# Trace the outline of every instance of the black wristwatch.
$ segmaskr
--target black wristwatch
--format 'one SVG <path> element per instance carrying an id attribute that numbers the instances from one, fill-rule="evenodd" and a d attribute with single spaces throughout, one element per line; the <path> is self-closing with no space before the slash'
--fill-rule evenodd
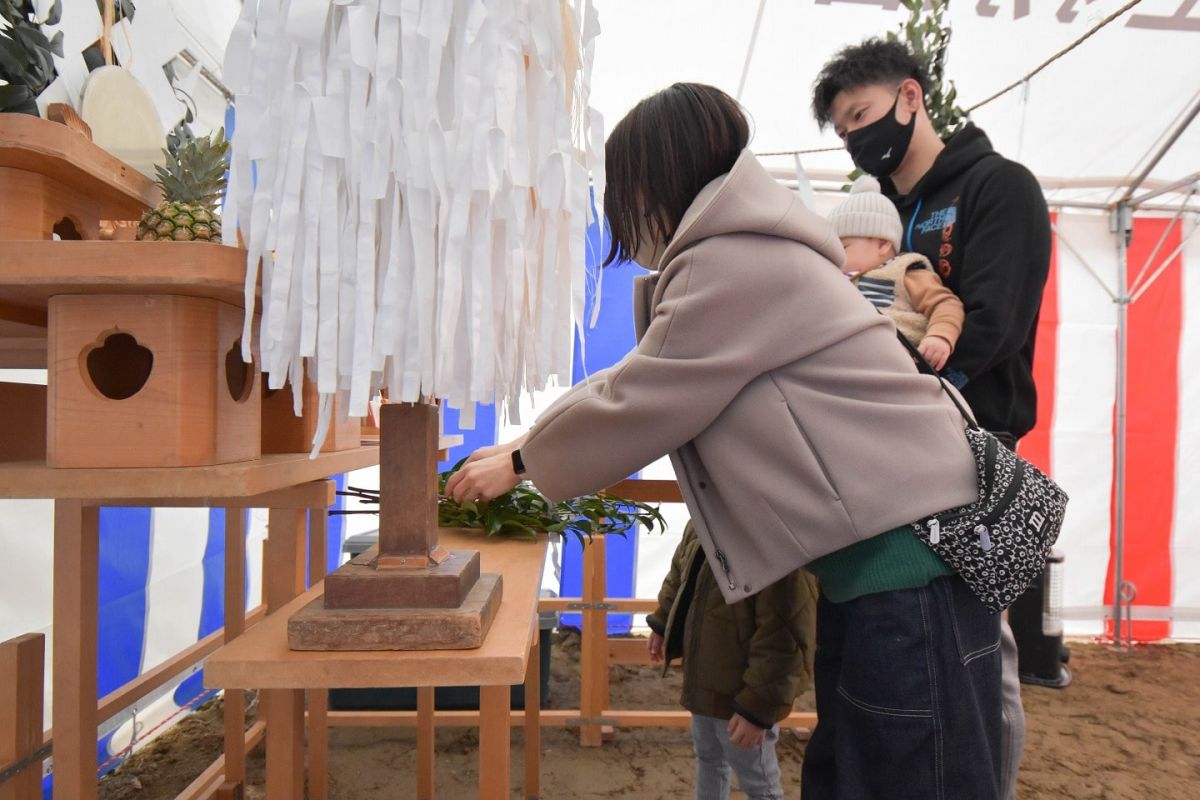
<path id="1" fill-rule="evenodd" d="M 522 459 L 519 449 L 514 449 L 511 454 L 513 471 L 517 475 L 524 475 L 526 472 L 526 468 Z"/>

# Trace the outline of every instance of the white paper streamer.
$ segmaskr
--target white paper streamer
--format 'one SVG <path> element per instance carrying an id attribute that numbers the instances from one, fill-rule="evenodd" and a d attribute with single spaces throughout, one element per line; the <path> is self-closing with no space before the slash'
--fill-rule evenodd
<path id="1" fill-rule="evenodd" d="M 225 54 L 226 79 L 236 94 L 237 113 L 226 241 L 236 241 L 234 219 L 248 248 L 246 291 L 253 298 L 261 265 L 262 314 L 256 347 L 273 389 L 290 379 L 298 389 L 303 368 L 316 381 L 321 415 L 313 453 L 320 448 L 336 394 L 350 415 L 364 415 L 378 388 L 398 402 L 439 396 L 470 425 L 478 402 L 497 402 L 514 415 L 522 392 L 544 389 L 552 377 L 569 383 L 573 324 L 583 326 L 586 228 L 603 206 L 603 120 L 587 103 L 599 21 L 592 0 L 336 0 L 246 0 Z M 243 342 L 249 356 L 252 313 L 247 314 Z M 595 188 L 595 210 L 588 199 L 589 171 Z"/>

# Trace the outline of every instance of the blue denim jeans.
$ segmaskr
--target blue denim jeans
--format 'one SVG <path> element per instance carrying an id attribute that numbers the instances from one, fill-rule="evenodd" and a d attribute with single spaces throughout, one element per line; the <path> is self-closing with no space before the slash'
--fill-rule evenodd
<path id="1" fill-rule="evenodd" d="M 998 800 L 1001 789 L 1001 682 L 1000 617 L 989 613 L 958 576 L 938 578 L 923 588 L 877 593 L 839 604 L 820 596 L 814 673 L 818 721 L 806 750 L 802 772 L 802 789 L 804 800 Z"/>
<path id="2" fill-rule="evenodd" d="M 767 731 L 765 741 L 759 747 L 745 748 L 732 743 L 727 732 L 729 720 L 697 715 L 692 716 L 692 735 L 697 764 L 695 794 L 696 800 L 729 800 L 731 771 L 737 774 L 739 787 L 749 800 L 783 800 L 781 776 L 775 749 L 778 738 L 778 725 Z"/>

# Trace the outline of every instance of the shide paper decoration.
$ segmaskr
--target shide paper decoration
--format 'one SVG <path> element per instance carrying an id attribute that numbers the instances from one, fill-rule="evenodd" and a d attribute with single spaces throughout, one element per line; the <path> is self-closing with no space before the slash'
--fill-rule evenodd
<path id="1" fill-rule="evenodd" d="M 255 342 L 271 388 L 299 387 L 305 361 L 322 400 L 314 453 L 325 437 L 334 395 L 343 396 L 349 415 L 365 415 L 371 395 L 382 386 L 398 402 L 441 397 L 471 425 L 476 403 L 497 401 L 515 416 L 521 392 L 544 388 L 552 377 L 569 384 L 573 321 L 577 325 L 584 308 L 586 226 L 596 213 L 589 198 L 589 170 L 598 200 L 603 194 L 603 124 L 587 100 L 598 18 L 590 0 L 247 0 L 228 44 L 223 77 L 236 96 L 237 116 L 224 236 L 232 244 L 239 228 L 247 248 L 246 309 L 252 309 L 261 258 L 262 314 L 256 337 L 248 310 L 242 342 L 247 361 Z"/>

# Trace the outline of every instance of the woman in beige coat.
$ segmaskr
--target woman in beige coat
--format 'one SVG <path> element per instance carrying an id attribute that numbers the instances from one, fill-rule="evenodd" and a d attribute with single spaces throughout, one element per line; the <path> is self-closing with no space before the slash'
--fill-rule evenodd
<path id="1" fill-rule="evenodd" d="M 735 101 L 712 86 L 679 83 L 642 101 L 614 129 L 606 145 L 607 189 L 604 204 L 614 241 L 607 262 L 631 258 L 652 271 L 638 280 L 634 298 L 638 345 L 622 361 L 580 384 L 545 411 L 525 438 L 477 451 L 446 487 L 456 499 L 491 499 L 527 479 L 553 500 L 601 490 L 669 453 L 702 547 L 727 603 L 749 597 L 802 565 L 821 579 L 816 674 L 819 723 L 805 757 L 805 788 L 813 798 L 992 798 L 996 795 L 1000 701 L 998 622 L 940 559 L 912 534 L 910 523 L 977 498 L 977 477 L 960 416 L 934 378 L 920 375 L 897 341 L 893 323 L 873 311 L 839 270 L 845 256 L 833 229 L 769 176 L 748 149 L 748 121 Z"/>

